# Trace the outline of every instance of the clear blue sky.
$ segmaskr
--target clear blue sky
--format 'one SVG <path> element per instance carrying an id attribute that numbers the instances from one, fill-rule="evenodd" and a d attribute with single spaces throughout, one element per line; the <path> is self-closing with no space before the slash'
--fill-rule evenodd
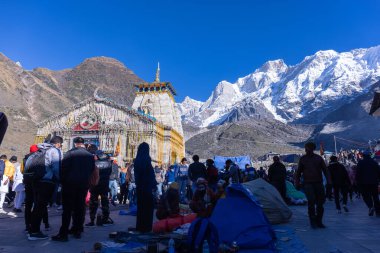
<path id="1" fill-rule="evenodd" d="M 294 64 L 319 50 L 332 49 L 341 51 L 380 45 L 380 1 L 372 0 L 315 0 L 311 1 L 301 0 L 296 1 L 278 0 L 199 0 L 147 1 L 141 0 L 125 1 L 79 1 L 44 1 L 0 0 L 0 51 L 15 61 L 20 61 L 26 69 L 30 69 L 41 66 L 56 70 L 73 67 L 87 58 L 95 56 L 106 56 L 113 57 L 121 61 L 145 81 L 153 81 L 157 60 L 161 65 L 161 80 L 171 81 L 179 94 L 177 100 L 182 100 L 186 95 L 199 100 L 205 100 L 220 80 L 234 81 L 239 77 L 249 74 L 268 60 L 283 58 L 287 64 Z"/>

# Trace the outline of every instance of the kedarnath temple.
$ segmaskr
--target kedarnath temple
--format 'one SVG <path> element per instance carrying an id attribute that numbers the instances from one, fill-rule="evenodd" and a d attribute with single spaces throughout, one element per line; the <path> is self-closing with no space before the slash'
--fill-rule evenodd
<path id="1" fill-rule="evenodd" d="M 58 135 L 64 138 L 63 152 L 73 147 L 73 139 L 78 136 L 83 137 L 87 143 L 95 144 L 103 151 L 117 157 L 119 162 L 123 160 L 131 161 L 135 158 L 138 146 L 141 142 L 147 142 L 150 146 L 150 151 L 153 162 L 157 164 L 172 164 L 179 161 L 185 154 L 183 132 L 180 115 L 175 102 L 174 97 L 176 93 L 171 83 L 159 81 L 160 70 L 158 66 L 155 82 L 151 83 L 143 83 L 136 85 L 136 96 L 132 108 L 116 103 L 108 99 L 99 97 L 96 90 L 93 98 L 86 100 L 59 114 L 52 117 L 38 125 L 38 131 L 35 139 L 35 143 L 41 143 L 49 135 Z"/>

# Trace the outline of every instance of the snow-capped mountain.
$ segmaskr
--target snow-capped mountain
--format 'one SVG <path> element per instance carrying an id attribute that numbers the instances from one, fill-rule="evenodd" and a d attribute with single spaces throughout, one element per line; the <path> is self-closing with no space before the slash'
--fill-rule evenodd
<path id="1" fill-rule="evenodd" d="M 367 91 L 375 83 L 380 79 L 380 46 L 364 49 L 356 49 L 349 52 L 339 53 L 333 50 L 319 51 L 313 55 L 305 57 L 303 61 L 293 66 L 287 66 L 283 60 L 268 61 L 253 73 L 239 79 L 233 83 L 222 81 L 218 84 L 207 101 L 203 103 L 187 98 L 179 106 L 184 122 L 204 127 L 221 124 L 227 121 L 236 120 L 240 118 L 257 117 L 274 118 L 283 122 L 311 122 L 315 123 L 323 121 L 324 116 Z"/>

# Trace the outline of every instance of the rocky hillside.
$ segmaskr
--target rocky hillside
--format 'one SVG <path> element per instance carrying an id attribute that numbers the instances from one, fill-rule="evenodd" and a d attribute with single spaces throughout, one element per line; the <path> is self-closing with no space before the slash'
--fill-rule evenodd
<path id="1" fill-rule="evenodd" d="M 4 112 L 8 115 L 10 123 L 6 137 L 0 149 L 0 153 L 15 154 L 19 155 L 25 153 L 29 144 L 33 142 L 33 137 L 35 133 L 35 123 L 47 118 L 52 115 L 84 99 L 91 97 L 96 89 L 100 88 L 99 92 L 101 96 L 110 98 L 117 102 L 131 106 L 134 99 L 134 89 L 133 84 L 143 81 L 120 62 L 114 59 L 105 57 L 96 57 L 87 59 L 82 63 L 72 69 L 67 69 L 59 71 L 54 71 L 44 68 L 37 68 L 31 71 L 23 69 L 20 65 L 15 63 L 0 52 L 0 110 Z"/>
<path id="2" fill-rule="evenodd" d="M 187 155 L 192 155 L 197 154 L 204 158 L 211 158 L 215 155 L 230 156 L 249 155 L 254 159 L 271 151 L 274 152 L 284 153 L 303 152 L 298 144 L 305 142 L 311 135 L 314 130 L 314 127 L 292 125 L 283 123 L 275 120 L 265 119 L 250 119 L 252 120 L 233 123 L 227 123 L 220 126 L 216 126 L 207 128 L 203 128 L 204 131 L 195 135 L 186 142 Z"/>

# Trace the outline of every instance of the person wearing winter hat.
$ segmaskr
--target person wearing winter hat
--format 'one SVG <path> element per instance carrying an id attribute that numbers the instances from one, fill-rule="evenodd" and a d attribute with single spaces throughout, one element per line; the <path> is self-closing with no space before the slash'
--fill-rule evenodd
<path id="1" fill-rule="evenodd" d="M 29 233 L 31 228 L 31 220 L 32 210 L 34 203 L 34 198 L 33 183 L 32 179 L 23 175 L 23 181 L 25 193 L 25 199 L 24 197 L 25 207 L 24 213 L 25 227 L 26 225 L 25 232 Z M 32 146 L 31 144 L 29 151 L 31 152 L 25 156 L 22 163 L 21 168 L 22 173 L 24 173 L 24 170 L 27 159 L 34 153 L 38 151 L 38 149 L 39 149 L 37 145 L 33 144 Z M 44 211 L 43 218 L 43 222 L 45 226 L 45 230 L 49 230 L 50 226 L 48 221 L 48 217 L 47 208 L 45 213 Z"/>

